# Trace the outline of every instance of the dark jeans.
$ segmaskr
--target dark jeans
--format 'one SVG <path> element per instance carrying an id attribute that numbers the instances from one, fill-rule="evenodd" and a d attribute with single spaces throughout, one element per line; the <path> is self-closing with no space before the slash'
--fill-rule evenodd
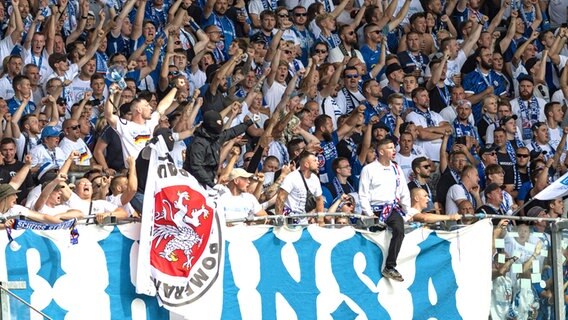
<path id="1" fill-rule="evenodd" d="M 392 212 L 385 222 L 387 226 L 391 228 L 392 233 L 392 237 L 388 251 L 388 255 L 386 259 L 385 268 L 395 268 L 397 264 L 397 258 L 405 235 L 404 232 L 404 220 L 399 212 Z"/>
<path id="2" fill-rule="evenodd" d="M 130 202 L 130 203 L 135 211 L 142 215 L 142 211 L 144 199 L 144 194 L 137 192 L 134 197 Z"/>

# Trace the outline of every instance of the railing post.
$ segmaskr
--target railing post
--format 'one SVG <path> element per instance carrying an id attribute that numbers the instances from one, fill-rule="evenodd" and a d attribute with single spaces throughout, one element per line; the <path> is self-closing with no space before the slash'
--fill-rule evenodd
<path id="1" fill-rule="evenodd" d="M 568 222 L 555 222 L 551 224 L 552 254 L 553 279 L 554 299 L 554 305 L 555 319 L 565 319 L 564 283 L 563 274 L 563 259 L 562 236 L 562 232 L 564 229 L 568 229 Z"/>
<path id="2" fill-rule="evenodd" d="M 5 288 L 11 290 L 19 290 L 26 289 L 26 281 L 0 281 L 0 285 L 2 288 L 0 288 L 0 305 L 1 309 L 0 314 L 0 320 L 4 319 L 7 320 L 11 319 L 10 312 L 10 297 L 6 291 L 2 289 Z"/>

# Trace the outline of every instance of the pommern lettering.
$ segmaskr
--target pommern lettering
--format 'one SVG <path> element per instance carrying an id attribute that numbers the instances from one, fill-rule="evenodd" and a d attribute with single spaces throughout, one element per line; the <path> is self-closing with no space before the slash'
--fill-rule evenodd
<path id="1" fill-rule="evenodd" d="M 188 178 L 189 174 L 184 169 L 178 168 L 173 164 L 169 162 L 168 163 L 164 163 L 159 165 L 157 169 L 157 173 L 160 178 L 164 178 L 177 176 L 178 174 Z"/>

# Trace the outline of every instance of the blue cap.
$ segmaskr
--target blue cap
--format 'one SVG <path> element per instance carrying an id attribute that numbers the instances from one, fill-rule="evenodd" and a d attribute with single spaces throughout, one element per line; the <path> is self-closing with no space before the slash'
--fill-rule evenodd
<path id="1" fill-rule="evenodd" d="M 55 128 L 57 127 L 51 126 L 45 126 L 42 131 L 41 136 L 41 138 L 42 140 L 49 137 L 59 137 L 60 133 L 60 131 Z"/>

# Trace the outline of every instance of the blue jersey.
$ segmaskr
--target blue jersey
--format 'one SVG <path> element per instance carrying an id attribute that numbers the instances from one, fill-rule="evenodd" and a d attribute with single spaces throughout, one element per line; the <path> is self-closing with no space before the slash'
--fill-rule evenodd
<path id="1" fill-rule="evenodd" d="M 365 44 L 361 47 L 360 51 L 362 55 L 368 71 L 370 71 L 378 62 L 380 58 L 381 53 L 381 49 L 378 45 L 376 49 L 372 49 L 366 44 Z"/>
<path id="2" fill-rule="evenodd" d="M 11 115 L 13 115 L 17 110 L 21 104 L 22 102 L 14 96 L 14 97 L 8 100 L 7 103 L 8 108 Z M 26 115 L 32 113 L 36 108 L 36 106 L 33 101 L 29 101 L 25 108 L 24 107 L 23 115 Z"/>
<path id="3" fill-rule="evenodd" d="M 464 78 L 462 84 L 466 93 L 479 94 L 490 86 L 494 86 L 494 94 L 499 95 L 506 93 L 507 88 L 505 79 L 503 76 L 499 75 L 492 69 L 487 75 L 483 75 L 478 68 L 473 72 L 468 73 Z M 482 106 L 481 101 L 472 106 L 473 115 L 476 123 L 480 121 L 482 116 Z"/>
<path id="4" fill-rule="evenodd" d="M 336 131 L 332 132 L 332 137 L 331 141 L 321 141 L 320 145 L 323 150 L 322 153 L 318 154 L 319 170 L 319 174 L 321 183 L 327 183 L 332 181 L 335 177 L 335 173 L 332 167 L 333 160 L 337 158 L 338 154 L 336 146 L 339 142 L 338 136 Z"/>

